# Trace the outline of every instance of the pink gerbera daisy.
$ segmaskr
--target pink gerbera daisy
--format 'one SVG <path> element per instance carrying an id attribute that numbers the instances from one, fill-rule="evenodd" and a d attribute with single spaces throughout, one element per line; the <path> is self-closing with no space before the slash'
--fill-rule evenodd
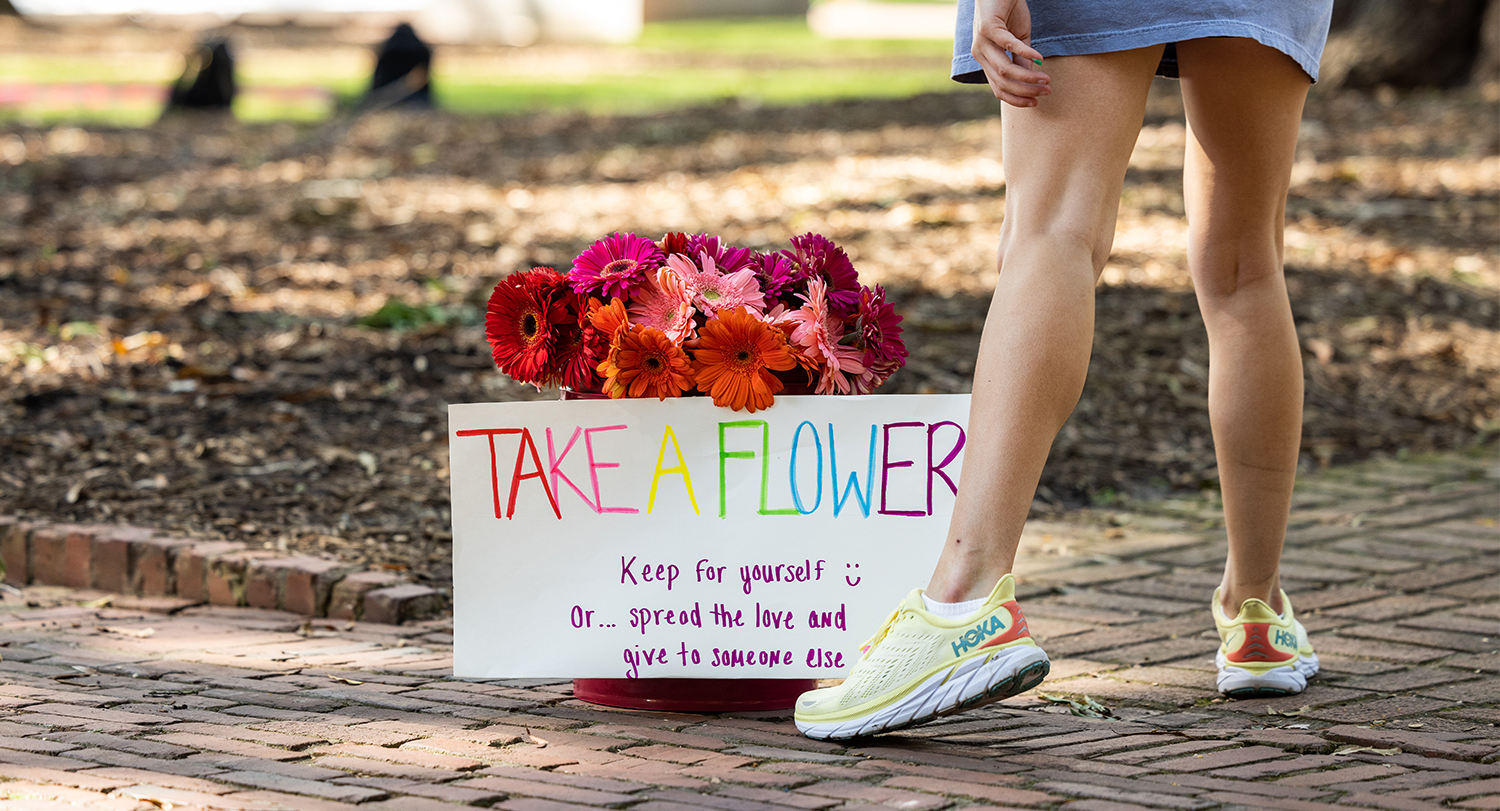
<path id="1" fill-rule="evenodd" d="M 663 267 L 656 271 L 655 277 L 638 290 L 629 308 L 629 315 L 634 323 L 655 329 L 665 334 L 675 343 L 679 345 L 693 336 L 695 326 L 694 317 L 697 311 L 692 305 L 693 292 L 677 273 L 670 267 Z"/>
<path id="2" fill-rule="evenodd" d="M 681 255 L 674 254 L 667 257 L 667 266 L 679 276 L 693 295 L 693 305 L 706 315 L 711 316 L 721 310 L 745 307 L 758 316 L 765 308 L 765 301 L 752 269 L 747 267 L 726 275 L 719 272 L 715 260 L 705 251 L 699 251 L 700 264 L 696 264 Z"/>
<path id="3" fill-rule="evenodd" d="M 786 315 L 786 320 L 796 324 L 788 338 L 810 357 L 821 361 L 822 368 L 816 390 L 818 394 L 848 394 L 853 389 L 849 375 L 857 377 L 864 374 L 863 351 L 856 347 L 840 344 L 844 329 L 842 321 L 830 312 L 826 295 L 826 286 L 822 279 L 814 278 L 808 281 L 808 292 L 802 296 L 805 302 L 803 307 Z"/>
<path id="4" fill-rule="evenodd" d="M 652 272 L 663 264 L 664 256 L 655 243 L 634 234 L 615 233 L 595 243 L 576 258 L 567 276 L 575 291 L 584 294 L 626 298 Z"/>

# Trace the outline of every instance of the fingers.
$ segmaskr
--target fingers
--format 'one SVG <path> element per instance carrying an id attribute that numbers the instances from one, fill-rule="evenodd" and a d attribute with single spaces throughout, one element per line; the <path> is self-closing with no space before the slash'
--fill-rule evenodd
<path id="1" fill-rule="evenodd" d="M 1035 107 L 1039 99 L 1051 93 L 1049 75 L 1035 67 L 1040 64 L 1041 55 L 1009 32 L 998 28 L 990 29 L 976 33 L 972 53 L 983 69 L 987 80 L 996 98 L 1018 107 Z"/>

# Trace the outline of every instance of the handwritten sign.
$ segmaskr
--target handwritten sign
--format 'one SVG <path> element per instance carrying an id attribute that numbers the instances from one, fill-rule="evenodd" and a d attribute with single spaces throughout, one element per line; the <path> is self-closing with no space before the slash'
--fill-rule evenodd
<path id="1" fill-rule="evenodd" d="M 925 584 L 945 537 L 961 465 L 969 398 L 965 395 L 780 396 L 772 408 L 750 415 L 716 407 L 706 398 L 466 404 L 449 406 L 455 602 L 455 674 L 460 677 L 723 678 L 826 678 L 842 676 L 858 657 L 858 647 L 911 588 Z"/>

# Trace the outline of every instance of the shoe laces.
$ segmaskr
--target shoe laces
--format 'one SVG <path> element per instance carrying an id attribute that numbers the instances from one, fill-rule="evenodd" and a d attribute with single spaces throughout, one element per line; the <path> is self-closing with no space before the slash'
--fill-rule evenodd
<path id="1" fill-rule="evenodd" d="M 898 607 L 887 618 L 878 632 L 862 645 L 860 649 L 863 655 L 866 656 L 884 639 L 890 630 L 896 623 L 902 614 L 902 610 Z"/>

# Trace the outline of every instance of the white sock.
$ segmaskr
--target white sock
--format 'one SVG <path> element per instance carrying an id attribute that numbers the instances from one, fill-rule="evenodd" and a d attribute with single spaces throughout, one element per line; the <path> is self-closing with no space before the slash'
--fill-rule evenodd
<path id="1" fill-rule="evenodd" d="M 936 601 L 927 596 L 924 591 L 922 595 L 925 609 L 929 612 L 941 617 L 955 619 L 970 616 L 981 608 L 985 602 L 985 598 L 976 599 L 954 603 L 946 603 Z"/>

